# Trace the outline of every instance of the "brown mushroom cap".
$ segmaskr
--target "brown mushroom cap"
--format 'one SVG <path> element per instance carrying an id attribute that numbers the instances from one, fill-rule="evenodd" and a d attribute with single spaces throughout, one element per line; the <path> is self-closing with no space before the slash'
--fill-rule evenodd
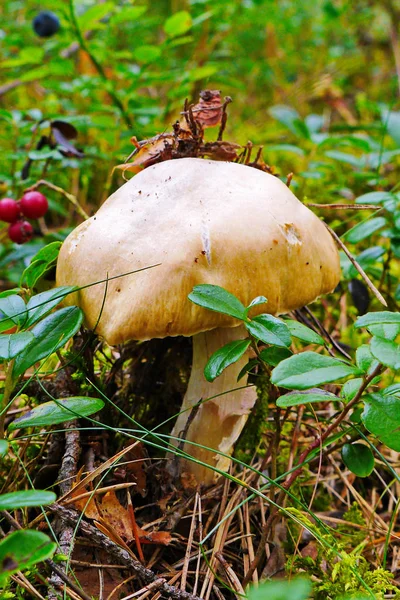
<path id="1" fill-rule="evenodd" d="M 238 320 L 196 306 L 186 298 L 195 285 L 207 283 L 221 286 L 233 293 L 247 306 L 255 296 L 265 295 L 269 304 L 256 307 L 255 311 L 282 314 L 311 302 L 321 295 L 334 289 L 340 278 L 339 255 L 332 238 L 322 222 L 300 202 L 281 180 L 260 170 L 235 163 L 218 162 L 192 158 L 186 158 L 159 163 L 142 171 L 119 189 L 108 199 L 95 215 L 72 232 L 62 246 L 57 266 L 57 285 L 75 285 L 82 286 L 159 263 L 158 267 L 109 281 L 106 298 L 104 283 L 84 289 L 68 298 L 68 302 L 80 304 L 85 314 L 87 326 L 93 329 L 102 313 L 96 331 L 112 345 L 132 339 L 141 340 L 181 335 L 189 336 L 218 327 L 231 327 L 239 324 Z"/>

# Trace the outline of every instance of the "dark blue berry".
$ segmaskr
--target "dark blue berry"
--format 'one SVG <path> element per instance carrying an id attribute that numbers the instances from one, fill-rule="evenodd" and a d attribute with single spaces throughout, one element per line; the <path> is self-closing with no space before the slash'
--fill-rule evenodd
<path id="1" fill-rule="evenodd" d="M 60 27 L 60 23 L 58 18 L 53 12 L 49 11 L 42 11 L 35 17 L 32 24 L 35 32 L 39 37 L 50 37 L 58 31 Z"/>

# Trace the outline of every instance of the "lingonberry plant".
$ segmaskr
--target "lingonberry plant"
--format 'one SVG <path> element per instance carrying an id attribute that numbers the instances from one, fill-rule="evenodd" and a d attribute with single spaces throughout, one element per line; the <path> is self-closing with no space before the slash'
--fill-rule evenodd
<path id="1" fill-rule="evenodd" d="M 396 340 L 400 333 L 400 313 L 385 311 L 368 313 L 359 317 L 353 326 L 357 330 L 364 329 L 370 336 L 369 342 L 359 346 L 351 360 L 329 356 L 313 351 L 297 351 L 292 338 L 308 343 L 325 344 L 320 335 L 292 319 L 273 317 L 267 314 L 251 319 L 248 315 L 252 305 L 244 307 L 240 318 L 249 333 L 248 338 L 227 344 L 213 354 L 205 366 L 204 375 L 209 382 L 221 375 L 224 369 L 239 359 L 250 346 L 254 351 L 254 356 L 240 374 L 239 379 L 247 372 L 256 369 L 266 373 L 274 389 L 277 409 L 288 411 L 297 406 L 333 402 L 336 409 L 335 415 L 324 431 L 304 451 L 298 459 L 297 467 L 283 484 L 289 490 L 304 466 L 322 447 L 327 448 L 341 440 L 343 461 L 354 474 L 361 477 L 369 476 L 374 467 L 374 457 L 371 449 L 374 437 L 391 449 L 400 452 L 400 384 L 387 385 L 383 383 L 400 368 L 400 345 Z M 193 302 L 205 308 L 227 314 L 238 307 L 238 298 L 218 286 L 202 285 L 195 287 L 189 297 Z M 359 427 L 367 432 L 362 437 L 368 444 L 357 442 Z M 319 386 L 336 383 L 338 394 Z M 256 302 L 267 302 L 266 298 L 260 297 Z M 380 381 L 379 392 L 375 388 Z M 276 352 L 283 349 L 283 355 Z"/>

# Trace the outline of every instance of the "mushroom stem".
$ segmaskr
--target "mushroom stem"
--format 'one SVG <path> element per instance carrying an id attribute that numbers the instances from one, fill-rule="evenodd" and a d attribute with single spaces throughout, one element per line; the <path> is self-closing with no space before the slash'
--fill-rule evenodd
<path id="1" fill-rule="evenodd" d="M 176 437 L 181 437 L 190 414 L 190 409 L 203 399 L 203 401 L 186 434 L 186 440 L 218 451 L 228 455 L 232 453 L 234 444 L 238 438 L 256 401 L 256 390 L 252 387 L 237 390 L 236 388 L 246 386 L 247 376 L 237 382 L 237 376 L 249 359 L 248 351 L 235 363 L 226 368 L 212 384 L 205 379 L 203 371 L 208 360 L 213 353 L 229 342 L 244 338 L 248 335 L 243 325 L 233 328 L 219 328 L 193 336 L 193 358 L 191 375 L 181 410 L 186 411 L 179 415 L 172 433 Z M 185 443 L 184 451 L 199 460 L 222 471 L 228 471 L 230 459 L 211 450 Z M 199 483 L 210 484 L 219 476 L 213 470 L 191 461 L 186 461 L 183 470 L 192 474 Z"/>

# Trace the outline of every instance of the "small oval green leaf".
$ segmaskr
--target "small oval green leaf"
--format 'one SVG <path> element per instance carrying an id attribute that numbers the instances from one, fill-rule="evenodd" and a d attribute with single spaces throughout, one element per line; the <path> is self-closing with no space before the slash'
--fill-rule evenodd
<path id="1" fill-rule="evenodd" d="M 83 312 L 77 307 L 69 307 L 61 309 L 46 317 L 34 326 L 31 332 L 34 336 L 34 339 L 21 354 L 16 357 L 13 372 L 14 377 L 17 377 L 25 372 L 25 370 L 40 360 L 48 356 L 63 346 L 79 329 L 83 320 Z"/>
<path id="2" fill-rule="evenodd" d="M 50 426 L 72 420 L 81 417 L 85 417 L 97 412 L 103 408 L 104 402 L 98 398 L 82 397 L 69 397 L 71 398 L 62 399 L 55 401 L 49 401 L 34 408 L 20 417 L 14 420 L 8 427 L 8 431 L 27 427 Z"/>
<path id="3" fill-rule="evenodd" d="M 286 319 L 284 321 L 288 328 L 292 336 L 302 341 L 315 344 L 324 345 L 324 340 L 319 334 L 315 332 L 311 329 L 303 324 L 294 320 Z"/>
<path id="4" fill-rule="evenodd" d="M 272 374 L 271 381 L 276 385 L 292 389 L 308 389 L 322 384 L 331 382 L 352 375 L 356 375 L 360 374 L 359 369 L 350 364 L 335 358 L 320 355 L 313 352 L 303 352 L 303 353 L 295 355 L 281 362 L 274 370 Z"/>
<path id="5" fill-rule="evenodd" d="M 241 358 L 248 348 L 251 343 L 251 340 L 236 340 L 227 344 L 215 352 L 210 358 L 204 370 L 204 374 L 207 381 L 211 382 L 223 372 L 223 370 Z"/>
<path id="6" fill-rule="evenodd" d="M 13 492 L 0 495 L 0 510 L 13 510 L 25 507 L 30 507 L 47 505 L 56 501 L 56 494 L 52 492 L 37 490 L 27 490 L 25 491 Z"/>
<path id="7" fill-rule="evenodd" d="M 288 347 L 291 343 L 291 336 L 288 328 L 284 321 L 268 314 L 263 314 L 253 318 L 250 322 L 245 322 L 245 326 L 251 335 L 255 337 L 264 343 L 280 347 Z"/>
<path id="8" fill-rule="evenodd" d="M 57 544 L 51 541 L 47 535 L 39 531 L 27 530 L 18 530 L 6 536 L 0 543 L 0 564 L 2 567 L 0 574 L 0 584 L 3 585 L 9 576 L 18 571 L 25 569 L 45 560 L 52 557 L 57 548 Z"/>
<path id="9" fill-rule="evenodd" d="M 213 311 L 223 313 L 241 320 L 245 319 L 246 310 L 243 304 L 232 294 L 223 288 L 219 286 L 208 284 L 203 284 L 194 287 L 193 290 L 188 297 L 193 303 Z"/>
<path id="10" fill-rule="evenodd" d="M 353 444 L 345 444 L 342 449 L 342 458 L 344 463 L 350 471 L 359 477 L 367 477 L 373 472 L 375 462 L 373 454 L 371 450 L 368 446 L 358 443 Z"/>
<path id="11" fill-rule="evenodd" d="M 286 408 L 299 405 L 311 403 L 324 402 L 328 402 L 339 399 L 335 395 L 318 388 L 316 389 L 312 389 L 305 391 L 297 391 L 291 392 L 280 397 L 277 401 L 277 406 L 282 408 Z"/>

